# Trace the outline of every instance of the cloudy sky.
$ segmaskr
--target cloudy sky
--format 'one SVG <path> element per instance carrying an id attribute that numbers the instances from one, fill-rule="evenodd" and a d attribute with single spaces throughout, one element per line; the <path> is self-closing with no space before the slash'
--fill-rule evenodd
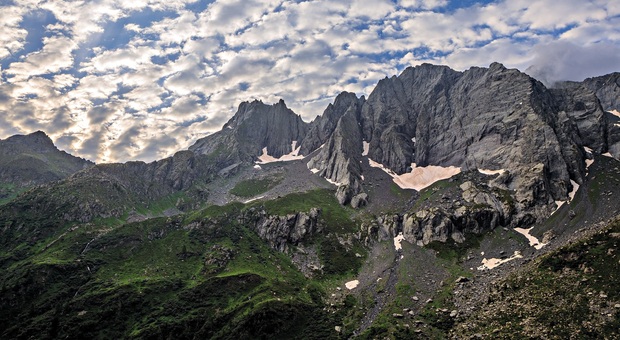
<path id="1" fill-rule="evenodd" d="M 405 67 L 427 62 L 448 65 L 459 70 L 498 61 L 509 67 L 542 71 L 550 81 L 558 79 L 578 80 L 620 70 L 620 0 L 509 0 L 505 1 L 447 0 L 295 0 L 228 0 L 206 1 L 182 0 L 89 0 L 83 1 L 37 0 L 0 0 L 0 138 L 42 130 L 48 133 L 62 150 L 99 162 L 160 159 L 187 147 L 197 139 L 219 129 L 234 113 L 239 102 L 256 99 L 275 104 L 280 97 L 307 121 L 319 114 L 343 90 L 368 95 L 379 79 L 402 72 Z"/>

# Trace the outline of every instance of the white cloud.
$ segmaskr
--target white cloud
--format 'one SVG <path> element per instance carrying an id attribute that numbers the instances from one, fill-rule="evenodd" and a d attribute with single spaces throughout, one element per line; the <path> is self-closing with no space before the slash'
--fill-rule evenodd
<path id="1" fill-rule="evenodd" d="M 566 80 L 581 81 L 588 77 L 610 73 L 619 71 L 620 53 L 620 46 L 607 43 L 599 43 L 587 46 L 579 45 L 564 41 L 555 41 L 548 44 L 534 47 L 532 51 L 534 57 L 531 62 L 531 66 L 526 72 L 547 84 L 551 85 L 555 82 L 561 80 Z"/>
<path id="2" fill-rule="evenodd" d="M 555 1 L 503 0 L 456 9 L 446 0 L 358 0 L 350 1 L 216 0 L 199 13 L 190 11 L 185 5 L 195 0 L 109 0 L 78 2 L 30 0 L 27 4 L 0 7 L 4 15 L 0 27 L 0 130 L 0 139 L 16 132 L 27 133 L 36 128 L 45 129 L 69 151 L 99 161 L 161 158 L 187 146 L 195 139 L 217 130 L 234 112 L 241 101 L 258 99 L 273 103 L 281 98 L 307 121 L 314 118 L 343 90 L 368 95 L 379 79 L 399 73 L 406 66 L 428 62 L 445 64 L 460 70 L 499 61 L 510 67 L 543 71 L 551 78 L 579 79 L 617 70 L 620 42 L 620 6 L 617 1 L 595 0 L 584 2 L 579 0 Z M 21 28 L 23 15 L 34 9 L 50 10 L 57 22 L 46 26 L 43 47 L 15 60 L 25 45 L 28 30 Z M 152 22 L 132 18 L 148 8 L 152 11 L 167 11 L 165 16 Z"/>
<path id="3" fill-rule="evenodd" d="M 529 24 L 531 29 L 550 30 L 564 28 L 572 24 L 582 24 L 594 20 L 603 20 L 607 15 L 606 10 L 589 1 L 575 0 L 565 0 L 560 3 L 553 0 L 541 0 L 534 2 L 524 0 L 514 2 L 520 3 L 523 10 L 523 14 L 521 18 L 521 22 Z"/>
<path id="4" fill-rule="evenodd" d="M 25 9 L 15 6 L 2 7 L 2 16 L 3 18 L 0 22 L 0 42 L 0 60 L 3 58 L 8 57 L 19 51 L 23 48 L 28 32 L 24 29 L 19 27 L 22 17 L 25 13 Z"/>
<path id="5" fill-rule="evenodd" d="M 130 46 L 126 48 L 103 52 L 90 60 L 81 70 L 82 72 L 95 73 L 113 71 L 117 72 L 123 68 L 135 69 L 142 65 L 150 62 L 151 57 L 160 54 L 160 50 L 145 46 Z"/>
<path id="6" fill-rule="evenodd" d="M 368 18 L 372 20 L 377 20 L 385 17 L 391 12 L 395 10 L 393 2 L 388 0 L 352 0 L 348 13 L 349 16 L 356 17 L 364 17 Z"/>
<path id="7" fill-rule="evenodd" d="M 31 76 L 53 73 L 69 68 L 73 66 L 73 57 L 71 53 L 77 46 L 71 39 L 63 36 L 55 36 L 43 39 L 44 47 L 39 51 L 29 53 L 23 61 L 12 63 L 5 73 L 14 77 L 12 81 L 18 81 L 27 79 Z"/>
<path id="8" fill-rule="evenodd" d="M 415 9 L 419 8 L 424 9 L 433 9 L 443 7 L 447 5 L 448 1 L 446 0 L 399 0 L 398 3 L 401 6 L 407 8 Z"/>
<path id="9" fill-rule="evenodd" d="M 166 19 L 154 24 L 149 28 L 143 31 L 146 33 L 155 33 L 159 35 L 159 43 L 163 45 L 174 43 L 181 43 L 196 35 L 196 29 L 195 22 L 197 19 L 196 15 L 192 12 L 188 11 L 182 11 L 178 17 L 173 19 Z"/>

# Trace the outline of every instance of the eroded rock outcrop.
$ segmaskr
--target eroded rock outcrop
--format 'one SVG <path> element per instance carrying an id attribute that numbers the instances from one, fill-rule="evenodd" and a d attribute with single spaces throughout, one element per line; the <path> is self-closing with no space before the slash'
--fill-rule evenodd
<path id="1" fill-rule="evenodd" d="M 264 210 L 250 209 L 242 215 L 242 222 L 250 225 L 262 239 L 266 241 L 274 249 L 283 252 L 287 251 L 290 245 L 297 245 L 305 238 L 313 234 L 321 231 L 323 227 L 320 221 L 321 210 L 317 208 L 313 208 L 308 212 L 300 212 L 283 216 L 267 214 Z"/>
<path id="2" fill-rule="evenodd" d="M 457 189 L 453 190 L 449 193 L 444 193 L 438 201 L 433 201 L 421 206 L 417 206 L 404 213 L 379 216 L 365 228 L 370 241 L 375 240 L 382 241 L 391 239 L 401 233 L 406 241 L 422 246 L 434 241 L 446 242 L 451 239 L 459 243 L 464 241 L 467 234 L 481 234 L 502 226 L 507 226 L 519 223 L 519 215 L 515 213 L 515 204 L 508 192 L 482 183 L 478 183 L 468 180 L 459 185 Z"/>

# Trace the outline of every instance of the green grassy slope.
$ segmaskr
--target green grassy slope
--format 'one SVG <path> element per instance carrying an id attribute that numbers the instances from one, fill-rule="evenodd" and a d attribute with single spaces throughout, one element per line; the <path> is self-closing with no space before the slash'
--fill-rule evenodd
<path id="1" fill-rule="evenodd" d="M 86 223 L 66 224 L 61 218 L 45 220 L 4 212 L 3 222 L 12 234 L 3 233 L 5 245 L 0 262 L 0 338 L 75 338 L 79 337 L 116 338 L 330 338 L 337 334 L 334 329 L 345 315 L 324 312 L 325 289 L 333 279 L 356 272 L 361 260 L 353 254 L 364 251 L 359 244 L 349 249 L 338 243 L 336 236 L 355 227 L 331 192 L 316 191 L 268 203 L 265 208 L 269 211 L 278 212 L 297 210 L 302 205 L 321 208 L 325 213 L 325 229 L 338 231 L 313 236 L 309 243 L 318 246 L 320 258 L 326 261 L 325 275 L 315 280 L 306 279 L 286 255 L 273 250 L 238 218 L 244 209 L 263 208 L 235 203 L 222 207 L 214 206 L 187 214 L 149 219 L 141 222 L 127 223 L 114 219 Z M 16 226 L 20 224 L 38 224 L 37 237 L 30 239 Z M 22 235 L 10 240 L 8 236 Z"/>

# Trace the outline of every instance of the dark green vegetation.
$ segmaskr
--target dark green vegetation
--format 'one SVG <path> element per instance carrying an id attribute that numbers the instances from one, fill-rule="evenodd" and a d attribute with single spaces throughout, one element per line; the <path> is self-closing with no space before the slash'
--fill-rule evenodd
<path id="1" fill-rule="evenodd" d="M 14 184 L 8 183 L 6 184 L 0 184 L 0 205 L 4 204 L 14 199 L 19 194 L 25 190 L 25 189 L 21 188 L 17 188 Z"/>
<path id="2" fill-rule="evenodd" d="M 498 283 L 481 311 L 475 314 L 454 331 L 455 337 L 465 337 L 476 333 L 499 339 L 540 337 L 564 339 L 571 338 L 618 338 L 620 334 L 620 288 L 617 283 L 620 273 L 620 220 L 615 220 L 601 231 L 574 244 L 564 247 L 542 257 Z"/>
<path id="3" fill-rule="evenodd" d="M 301 211 L 315 207 L 323 209 L 326 228 L 335 232 L 315 235 L 309 242 L 319 248 L 319 257 L 325 261 L 324 275 L 317 281 L 306 279 L 293 264 L 287 255 L 270 249 L 247 224 L 238 219 L 244 209 L 255 208 L 236 203 L 221 207 L 213 206 L 186 215 L 152 218 L 142 222 L 124 223 L 117 219 L 95 221 L 91 223 L 66 223 L 61 216 L 62 206 L 57 207 L 58 214 L 41 218 L 26 213 L 28 207 L 11 202 L 10 209 L 2 209 L 1 221 L 12 233 L 3 233 L 3 250 L 0 257 L 1 277 L 0 327 L 3 338 L 171 338 L 312 338 L 323 339 L 335 336 L 334 326 L 340 323 L 343 313 L 331 314 L 323 310 L 324 288 L 332 279 L 356 272 L 362 261 L 354 255 L 355 251 L 365 253 L 359 244 L 348 249 L 337 242 L 335 235 L 349 231 L 354 225 L 346 214 L 346 209 L 337 204 L 332 192 L 320 190 L 283 198 L 265 205 L 269 212 Z M 19 225 L 29 232 L 34 232 L 32 238 L 20 229 Z"/>
<path id="4" fill-rule="evenodd" d="M 27 189 L 11 185 L 0 186 L 0 227 L 0 338 L 283 338 L 397 338 L 441 338 L 479 333 L 499 338 L 517 334 L 535 337 L 539 328 L 547 329 L 547 337 L 570 337 L 573 330 L 586 337 L 616 335 L 618 292 L 612 285 L 619 271 L 616 253 L 617 226 L 584 243 L 567 248 L 536 263 L 533 272 L 516 273 L 495 290 L 486 310 L 462 321 L 456 291 L 463 288 L 455 281 L 462 276 L 476 281 L 470 256 L 486 249 L 505 249 L 505 235 L 521 236 L 500 227 L 483 235 L 466 235 L 464 243 L 434 242 L 423 248 L 403 242 L 403 258 L 395 256 L 390 236 L 381 244 L 385 251 L 371 256 L 367 252 L 378 242 L 368 239 L 369 227 L 378 218 L 365 209 L 357 210 L 339 205 L 332 190 L 313 190 L 246 205 L 240 203 L 203 207 L 215 172 L 199 170 L 222 168 L 220 158 L 197 157 L 182 152 L 169 159 L 149 164 L 139 162 L 96 166 L 55 183 Z M 597 197 L 606 197 L 618 178 L 598 175 L 609 165 L 602 159 L 592 167 L 592 183 L 570 205 L 578 217 L 566 222 L 570 231 L 585 224 L 589 211 L 605 211 Z M 436 183 L 411 200 L 409 212 L 426 209 L 461 194 L 460 183 L 472 173 Z M 287 238 L 293 232 L 288 229 L 303 212 L 306 218 L 318 210 L 318 231 L 306 234 L 300 243 L 289 243 L 286 248 L 273 248 L 258 228 L 269 228 L 270 236 Z M 239 182 L 231 192 L 241 197 L 255 197 L 280 184 L 280 176 Z M 368 279 L 373 282 L 350 292 L 342 284 L 355 278 Z M 578 320 L 563 329 L 547 316 L 555 314 Z M 389 191 L 403 200 L 416 196 L 391 185 Z M 377 312 L 367 327 L 357 335 L 361 323 L 370 312 Z M 509 192 L 496 192 L 509 207 L 515 205 Z M 385 266 L 364 273 L 365 265 L 383 262 Z M 261 225 L 270 216 L 285 224 Z M 567 212 L 561 210 L 553 219 L 566 219 Z M 301 270 L 317 263 L 321 267 L 310 272 Z M 556 299 L 556 291 L 570 298 Z M 298 260 L 300 253 L 313 263 Z M 459 317 L 450 316 L 451 310 L 459 310 Z M 464 329 L 463 323 L 473 323 L 475 327 Z"/>
<path id="5" fill-rule="evenodd" d="M 334 192 L 329 190 L 315 190 L 303 193 L 296 193 L 290 194 L 284 197 L 262 203 L 269 214 L 282 215 L 293 214 L 299 212 L 308 212 L 311 208 L 320 207 L 322 215 L 330 232 L 337 232 L 344 233 L 357 231 L 357 225 L 352 221 L 350 217 L 354 209 L 340 205 L 334 197 Z"/>
<path id="6" fill-rule="evenodd" d="M 257 179 L 251 179 L 242 181 L 237 183 L 234 188 L 230 190 L 230 193 L 240 197 L 248 198 L 264 193 L 273 188 L 281 182 L 283 178 L 273 177 Z"/>

